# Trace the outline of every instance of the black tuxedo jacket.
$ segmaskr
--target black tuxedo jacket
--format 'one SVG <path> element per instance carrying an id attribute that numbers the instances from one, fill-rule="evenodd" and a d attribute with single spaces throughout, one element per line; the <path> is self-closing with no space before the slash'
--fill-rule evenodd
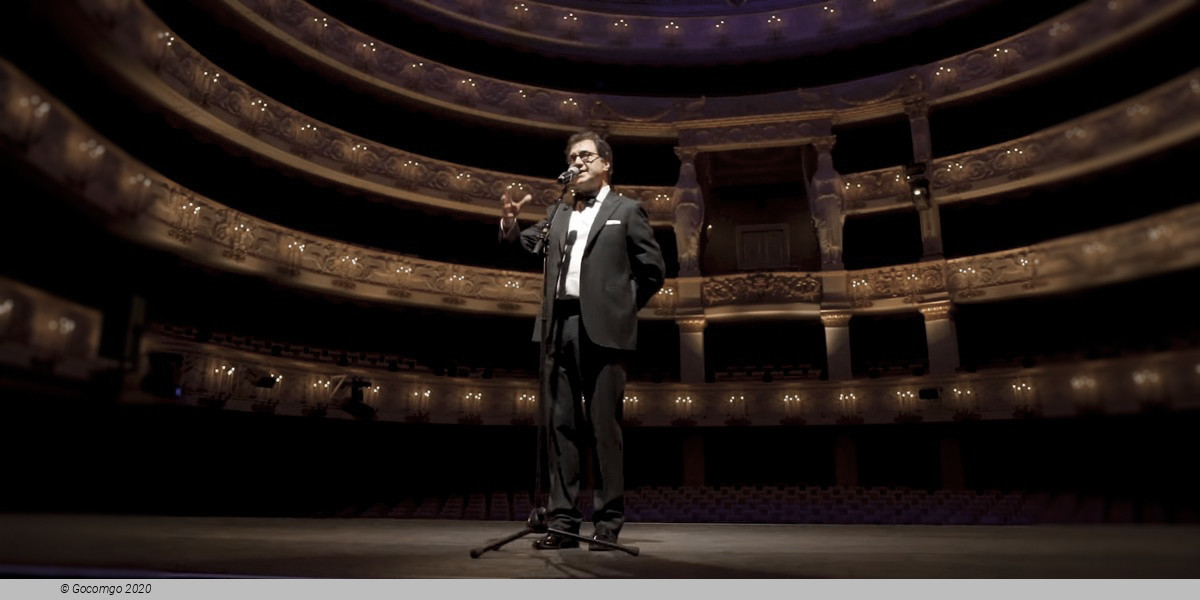
<path id="1" fill-rule="evenodd" d="M 638 201 L 618 194 L 611 189 L 602 201 L 586 239 L 574 241 L 571 253 L 583 251 L 580 279 L 580 303 L 581 317 L 588 336 L 597 345 L 622 350 L 635 350 L 637 338 L 637 313 L 664 284 L 665 268 L 660 248 L 654 237 L 647 213 Z M 572 209 L 564 203 L 551 207 L 545 219 L 519 232 L 516 227 L 502 234 L 506 240 L 520 243 L 529 251 L 534 252 L 541 229 L 550 222 L 546 260 L 543 302 L 534 333 L 535 342 L 548 330 L 547 321 L 553 318 L 553 304 L 560 275 L 559 270 L 567 267 L 562 258 Z"/>

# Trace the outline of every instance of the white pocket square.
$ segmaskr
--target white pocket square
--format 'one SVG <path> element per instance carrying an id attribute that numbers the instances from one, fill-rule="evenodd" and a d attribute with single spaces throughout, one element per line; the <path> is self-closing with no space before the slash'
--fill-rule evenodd
<path id="1" fill-rule="evenodd" d="M 613 219 L 611 220 L 607 220 L 605 224 L 605 226 L 610 225 L 617 225 L 622 224 L 620 220 Z"/>

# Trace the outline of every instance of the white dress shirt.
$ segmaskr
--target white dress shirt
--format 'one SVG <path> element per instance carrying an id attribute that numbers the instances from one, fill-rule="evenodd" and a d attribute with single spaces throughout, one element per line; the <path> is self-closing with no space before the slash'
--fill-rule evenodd
<path id="1" fill-rule="evenodd" d="M 579 298 L 581 264 L 585 246 L 596 215 L 602 202 L 609 192 L 609 186 L 605 185 L 597 193 L 595 200 L 590 205 L 586 205 L 583 210 L 571 210 L 567 236 L 571 231 L 575 231 L 575 241 L 569 255 L 565 279 L 565 292 L 561 297 L 570 298 Z"/>

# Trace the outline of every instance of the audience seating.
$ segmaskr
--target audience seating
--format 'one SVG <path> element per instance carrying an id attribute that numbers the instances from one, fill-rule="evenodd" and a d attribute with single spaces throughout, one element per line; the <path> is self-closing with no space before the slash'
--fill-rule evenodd
<path id="1" fill-rule="evenodd" d="M 1162 503 L 1069 493 L 948 490 L 930 491 L 888 487 L 746 486 L 695 487 L 645 486 L 626 491 L 626 515 L 628 522 L 697 523 L 752 523 L 1006 526 L 1010 525 L 1128 523 L 1200 523 L 1200 511 L 1191 505 L 1166 506 Z M 528 492 L 495 491 L 407 500 L 392 504 L 376 504 L 365 510 L 346 509 L 323 512 L 313 516 L 406 518 L 425 519 L 526 520 L 534 504 Z M 585 522 L 590 519 L 593 508 L 591 489 L 580 492 L 579 506 Z"/>

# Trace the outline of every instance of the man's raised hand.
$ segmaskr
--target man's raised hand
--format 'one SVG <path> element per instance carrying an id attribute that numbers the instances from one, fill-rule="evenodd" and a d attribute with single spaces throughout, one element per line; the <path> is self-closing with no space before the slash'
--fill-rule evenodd
<path id="1" fill-rule="evenodd" d="M 520 201 L 514 201 L 515 191 L 510 188 L 504 192 L 501 198 L 502 218 L 502 225 L 506 230 L 512 227 L 523 206 L 528 202 L 532 200 L 532 195 L 527 192 Z"/>

